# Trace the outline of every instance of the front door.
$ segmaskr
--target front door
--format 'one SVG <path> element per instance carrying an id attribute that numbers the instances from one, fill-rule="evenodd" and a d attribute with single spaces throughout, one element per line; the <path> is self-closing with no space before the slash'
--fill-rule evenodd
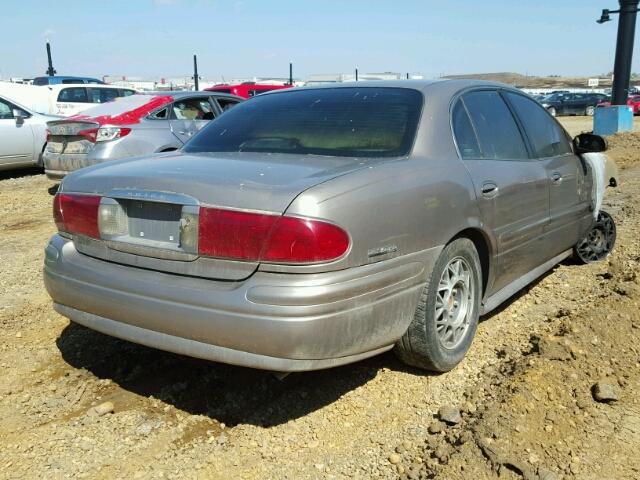
<path id="1" fill-rule="evenodd" d="M 214 108 L 207 97 L 194 97 L 192 98 L 184 98 L 176 100 L 171 106 L 170 127 L 174 135 L 183 143 L 185 143 L 211 120 L 215 118 L 216 114 Z"/>
<path id="2" fill-rule="evenodd" d="M 520 120 L 534 156 L 544 168 L 549 186 L 550 214 L 549 223 L 546 229 L 546 255 L 549 259 L 570 248 L 576 244 L 584 229 L 585 224 L 590 224 L 590 185 L 586 184 L 586 171 L 581 159 L 573 153 L 568 136 L 562 127 L 538 103 L 523 95 L 510 92 L 505 95 Z"/>
<path id="3" fill-rule="evenodd" d="M 34 142 L 32 129 L 27 120 L 19 122 L 14 118 L 13 111 L 14 106 L 10 103 L 0 98 L 0 165 L 6 165 L 16 163 L 28 163 L 34 161 Z"/>
<path id="4" fill-rule="evenodd" d="M 542 263 L 541 257 L 545 239 L 544 233 L 549 220 L 549 184 L 544 166 L 539 162 L 531 160 L 521 133 L 506 103 L 497 91 L 483 90 L 465 93 L 454 107 L 453 116 L 454 130 L 460 153 L 472 179 L 483 221 L 494 237 L 497 247 L 497 264 L 493 285 L 489 285 L 487 295 L 496 292 Z M 468 140 L 460 141 L 465 136 Z"/>

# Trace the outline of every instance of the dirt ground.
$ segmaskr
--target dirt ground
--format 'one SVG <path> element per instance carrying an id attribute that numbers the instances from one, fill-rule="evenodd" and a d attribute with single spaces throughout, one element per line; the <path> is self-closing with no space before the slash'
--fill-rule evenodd
<path id="1" fill-rule="evenodd" d="M 620 188 L 609 191 L 605 206 L 618 224 L 618 244 L 607 261 L 586 266 L 566 261 L 493 313 L 483 318 L 468 356 L 459 367 L 444 375 L 432 375 L 405 367 L 390 353 L 345 367 L 289 376 L 281 382 L 269 373 L 186 358 L 121 341 L 73 324 L 53 311 L 41 279 L 44 246 L 55 229 L 51 217 L 51 182 L 38 172 L 16 172 L 0 176 L 0 478 L 269 479 L 361 478 L 526 479 L 640 479 L 640 401 L 640 312 L 640 133 L 612 138 L 610 154 L 623 166 Z M 575 134 L 590 119 L 562 119 Z M 113 405 L 101 416 L 94 407 L 107 402 Z M 595 383 L 608 401 L 595 401 Z"/>

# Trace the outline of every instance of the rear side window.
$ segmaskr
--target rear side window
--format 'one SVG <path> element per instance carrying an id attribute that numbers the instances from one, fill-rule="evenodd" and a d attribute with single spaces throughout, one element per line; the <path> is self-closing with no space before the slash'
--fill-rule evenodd
<path id="1" fill-rule="evenodd" d="M 238 101 L 234 99 L 222 98 L 218 97 L 220 98 L 216 98 L 216 100 L 220 108 L 223 112 L 230 109 L 239 103 Z"/>
<path id="2" fill-rule="evenodd" d="M 96 88 L 91 88 L 91 103 L 105 103 L 113 100 L 119 96 L 118 89 L 112 88 L 106 88 L 102 89 Z"/>
<path id="3" fill-rule="evenodd" d="M 45 77 L 38 77 L 33 80 L 33 85 L 41 86 L 43 85 L 47 85 L 49 84 L 49 80 Z"/>
<path id="4" fill-rule="evenodd" d="M 129 90 L 123 89 L 125 90 L 120 90 L 120 95 L 125 97 L 128 96 L 135 94 L 135 91 L 133 90 Z"/>
<path id="5" fill-rule="evenodd" d="M 85 103 L 89 103 L 87 92 L 86 88 L 82 87 L 77 87 L 73 88 L 65 88 L 61 90 L 56 101 L 61 102 L 68 102 Z"/>
<path id="6" fill-rule="evenodd" d="M 571 153 L 571 149 L 565 133 L 553 118 L 548 114 L 544 108 L 534 101 L 522 95 L 508 92 L 506 95 L 513 106 L 533 147 L 534 153 L 537 158 L 542 158 L 556 156 Z"/>
<path id="7" fill-rule="evenodd" d="M 482 159 L 515 160 L 528 159 L 528 153 L 517 125 L 508 107 L 497 91 L 475 91 L 464 95 L 463 100 L 475 128 L 482 153 Z"/>
<path id="8" fill-rule="evenodd" d="M 402 88 L 356 87 L 292 90 L 270 95 L 258 95 L 251 100 L 239 104 L 210 124 L 184 146 L 184 152 L 253 152 L 327 155 L 345 157 L 385 157 L 402 156 L 409 153 L 415 137 L 423 100 L 421 93 L 415 90 Z"/>
<path id="9" fill-rule="evenodd" d="M 458 100 L 452 112 L 452 121 L 453 131 L 460 154 L 463 159 L 470 158 L 480 158 L 481 154 L 476 136 L 474 131 L 472 125 L 462 101 Z"/>
<path id="10" fill-rule="evenodd" d="M 200 97 L 196 98 L 179 99 L 174 102 L 172 110 L 171 119 L 178 120 L 213 120 L 215 116 L 213 109 L 207 98 Z"/>

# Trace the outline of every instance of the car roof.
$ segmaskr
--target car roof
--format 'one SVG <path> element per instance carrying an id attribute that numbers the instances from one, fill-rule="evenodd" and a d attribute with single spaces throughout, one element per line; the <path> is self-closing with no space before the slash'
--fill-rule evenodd
<path id="1" fill-rule="evenodd" d="M 208 91 L 186 91 L 180 90 L 178 91 L 159 91 L 141 92 L 138 94 L 149 95 L 168 95 L 172 96 L 175 100 L 187 97 L 192 97 L 197 96 L 208 97 L 214 94 L 218 97 L 222 97 L 245 100 L 240 97 L 235 95 L 222 92 Z"/>
<path id="2" fill-rule="evenodd" d="M 395 80 L 355 81 L 325 84 L 274 90 L 263 93 L 259 96 L 284 94 L 294 91 L 345 88 L 400 88 L 417 90 L 426 93 L 433 94 L 452 95 L 458 91 L 470 88 L 498 88 L 521 92 L 520 90 L 510 85 L 502 83 L 481 80 L 467 79 L 439 79 L 435 80 Z"/>
<path id="3" fill-rule="evenodd" d="M 47 85 L 35 86 L 41 88 L 48 88 L 53 91 L 54 90 L 60 90 L 66 88 L 77 88 L 79 87 L 90 88 L 107 89 L 105 88 L 130 90 L 135 92 L 136 90 L 133 88 L 107 84 L 89 84 L 79 83 L 77 84 L 59 84 Z"/>

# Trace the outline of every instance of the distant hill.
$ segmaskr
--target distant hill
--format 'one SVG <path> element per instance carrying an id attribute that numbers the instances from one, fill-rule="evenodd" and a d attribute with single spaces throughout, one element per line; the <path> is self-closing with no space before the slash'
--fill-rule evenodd
<path id="1" fill-rule="evenodd" d="M 483 73 L 455 75 L 447 75 L 441 78 L 454 79 L 472 79 L 501 82 L 516 86 L 522 88 L 557 88 L 561 87 L 586 88 L 589 77 L 572 77 L 550 76 L 546 77 L 528 76 L 517 73 L 509 72 L 498 72 L 494 73 Z M 610 78 L 600 78 L 596 74 L 593 78 L 599 78 L 599 87 L 610 87 L 612 82 Z"/>

